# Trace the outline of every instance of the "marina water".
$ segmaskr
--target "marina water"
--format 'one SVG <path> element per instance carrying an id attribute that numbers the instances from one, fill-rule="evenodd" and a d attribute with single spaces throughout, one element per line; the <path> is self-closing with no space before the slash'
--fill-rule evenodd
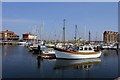
<path id="1" fill-rule="evenodd" d="M 27 48 L 23 46 L 15 45 L 17 46 L 5 45 L 1 47 L 0 47 L 2 51 L 2 77 L 5 78 L 116 78 L 120 76 L 119 67 L 120 56 L 120 52 L 119 51 L 111 50 L 103 50 L 102 52 L 102 56 L 99 58 L 93 60 L 89 59 L 79 60 L 71 60 L 53 59 L 37 59 L 37 55 L 33 55 L 31 51 L 30 53 Z"/>

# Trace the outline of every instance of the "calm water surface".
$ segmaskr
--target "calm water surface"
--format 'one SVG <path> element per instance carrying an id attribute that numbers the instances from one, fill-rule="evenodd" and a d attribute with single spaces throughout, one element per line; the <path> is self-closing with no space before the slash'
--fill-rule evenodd
<path id="1" fill-rule="evenodd" d="M 119 57 L 120 53 L 118 50 L 118 52 L 110 50 L 101 51 L 103 52 L 101 57 L 96 59 L 92 59 L 76 60 L 70 60 L 52 59 L 53 60 L 43 59 L 44 60 L 37 59 L 37 55 L 34 55 L 30 52 L 29 52 L 27 48 L 23 46 L 3 46 L 2 49 L 2 74 L 3 78 L 115 78 L 119 76 L 120 76 L 119 69 L 119 63 L 120 59 Z M 118 53 L 119 55 L 117 55 Z"/>

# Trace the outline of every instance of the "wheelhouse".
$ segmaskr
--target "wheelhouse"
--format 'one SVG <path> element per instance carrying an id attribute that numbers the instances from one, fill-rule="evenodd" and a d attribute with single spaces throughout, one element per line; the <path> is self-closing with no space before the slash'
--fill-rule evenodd
<path id="1" fill-rule="evenodd" d="M 94 50 L 92 46 L 80 46 L 79 49 L 81 51 L 94 51 Z"/>

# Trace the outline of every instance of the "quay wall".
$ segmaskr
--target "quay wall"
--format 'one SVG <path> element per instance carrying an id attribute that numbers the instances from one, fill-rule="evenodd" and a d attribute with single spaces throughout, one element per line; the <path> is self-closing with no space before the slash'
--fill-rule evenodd
<path id="1" fill-rule="evenodd" d="M 18 42 L 1 42 L 0 45 L 23 45 Z"/>

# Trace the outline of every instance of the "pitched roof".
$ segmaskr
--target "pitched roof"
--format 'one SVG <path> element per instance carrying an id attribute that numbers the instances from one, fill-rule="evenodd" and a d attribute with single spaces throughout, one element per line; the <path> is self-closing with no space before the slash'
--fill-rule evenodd
<path id="1" fill-rule="evenodd" d="M 14 34 L 12 35 L 14 36 L 18 36 L 20 35 Z"/>
<path id="2" fill-rule="evenodd" d="M 25 35 L 29 35 L 38 36 L 35 34 L 33 34 L 29 32 L 22 34 Z"/>
<path id="3" fill-rule="evenodd" d="M 4 30 L 6 31 L 1 31 L 0 34 L 8 33 L 11 34 L 9 33 L 14 34 L 12 35 L 16 37 L 17 36 L 20 36 L 16 34 L 12 31 Z"/>
<path id="4" fill-rule="evenodd" d="M 15 32 L 11 31 L 5 30 L 7 31 L 1 31 L 0 33 L 13 33 Z"/>

